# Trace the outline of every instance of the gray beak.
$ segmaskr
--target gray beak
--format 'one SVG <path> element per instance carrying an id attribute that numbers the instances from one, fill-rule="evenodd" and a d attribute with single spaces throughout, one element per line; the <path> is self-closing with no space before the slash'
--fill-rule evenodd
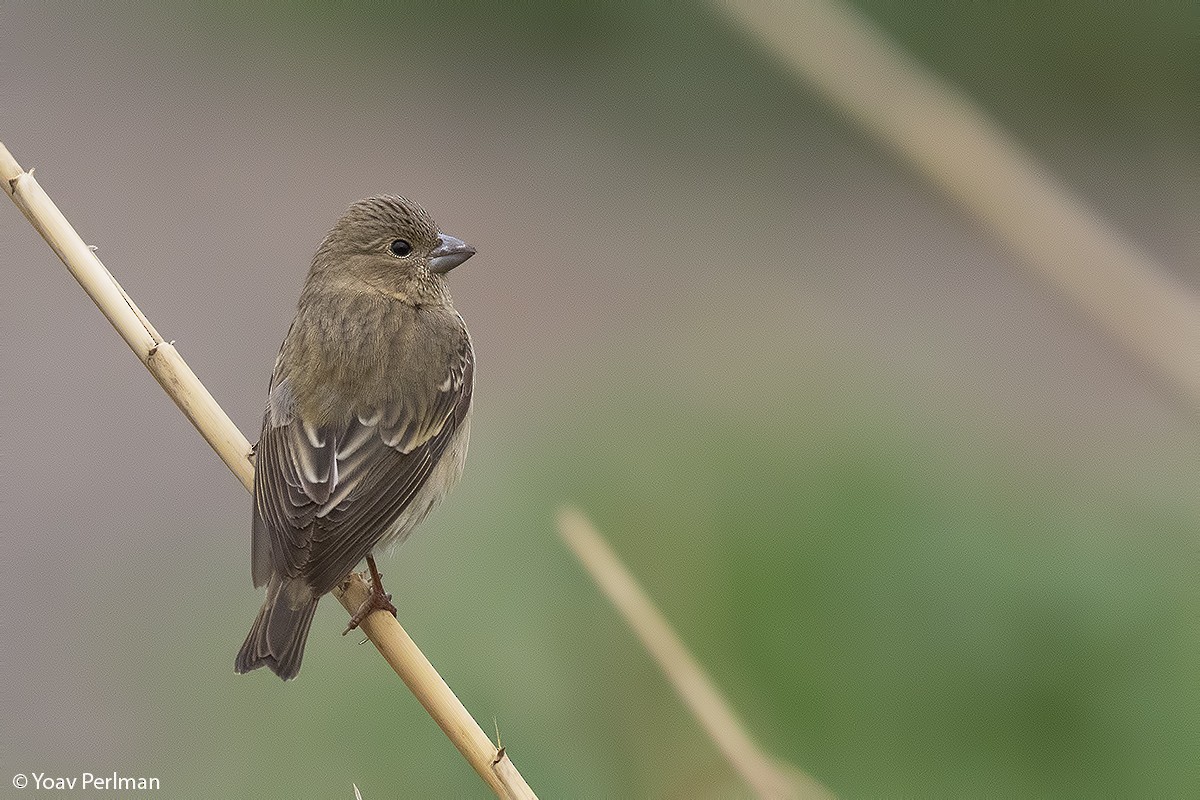
<path id="1" fill-rule="evenodd" d="M 440 233 L 438 246 L 431 251 L 428 263 L 428 269 L 433 273 L 444 274 L 465 261 L 477 252 L 474 247 L 455 237 Z"/>

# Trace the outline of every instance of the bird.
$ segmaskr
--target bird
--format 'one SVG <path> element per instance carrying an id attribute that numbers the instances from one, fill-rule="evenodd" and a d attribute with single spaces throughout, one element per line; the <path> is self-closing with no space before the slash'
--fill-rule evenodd
<path id="1" fill-rule="evenodd" d="M 297 676 L 319 598 L 340 585 L 364 558 L 372 576 L 370 597 L 351 618 L 347 633 L 375 609 L 397 612 L 381 585 L 374 555 L 405 540 L 462 476 L 467 451 L 476 362 L 470 334 L 449 293 L 446 274 L 476 253 L 474 246 L 441 231 L 423 207 L 402 196 L 384 195 L 357 201 L 344 212 L 316 250 L 292 322 L 274 365 L 255 460 L 250 572 L 255 587 L 266 587 L 266 598 L 236 658 L 235 671 L 243 674 L 264 666 L 286 681 Z"/>

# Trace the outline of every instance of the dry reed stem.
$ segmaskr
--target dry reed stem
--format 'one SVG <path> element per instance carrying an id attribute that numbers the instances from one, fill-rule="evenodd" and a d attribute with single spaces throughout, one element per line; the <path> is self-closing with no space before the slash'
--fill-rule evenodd
<path id="1" fill-rule="evenodd" d="M 536 797 L 514 766 L 503 748 L 497 749 L 414 642 L 390 613 L 377 609 L 363 620 L 360 627 L 463 756 L 500 797 L 522 800 Z M 346 585 L 334 593 L 348 612 L 354 613 L 369 596 L 369 584 L 362 573 L 351 574 Z"/>
<path id="2" fill-rule="evenodd" d="M 25 172 L 0 142 L 0 178 L 7 193 L 59 257 L 142 362 L 248 491 L 253 489 L 253 462 L 249 443 L 172 346 L 161 337 L 35 180 L 31 172 Z M 536 797 L 503 751 L 496 748 L 393 616 L 379 610 L 364 620 L 361 628 L 483 780 L 502 798 L 521 800 Z M 366 588 L 360 576 L 353 576 L 344 591 L 334 592 L 349 611 L 357 610 L 365 596 Z"/>
<path id="3" fill-rule="evenodd" d="M 657 608 L 591 523 L 577 510 L 566 508 L 559 511 L 558 526 L 561 535 L 658 664 L 684 702 L 734 768 L 760 798 L 831 798 L 832 793 L 812 777 L 789 765 L 780 763 L 764 752 L 750 736 L 745 726 Z"/>
<path id="4" fill-rule="evenodd" d="M 1122 346 L 1182 390 L 1193 408 L 1200 408 L 1200 296 L 1174 278 L 1144 250 L 1118 233 L 1095 211 L 1045 169 L 971 101 L 931 74 L 858 13 L 828 0 L 716 0 L 715 7 L 725 12 L 795 73 L 893 152 L 989 227 L 1044 278 L 1056 286 L 1112 334 Z"/>

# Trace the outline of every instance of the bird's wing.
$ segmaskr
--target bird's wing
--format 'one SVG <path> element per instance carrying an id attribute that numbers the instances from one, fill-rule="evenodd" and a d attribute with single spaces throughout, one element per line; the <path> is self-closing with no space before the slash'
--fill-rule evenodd
<path id="1" fill-rule="evenodd" d="M 255 586 L 265 583 L 273 572 L 290 577 L 302 576 L 317 594 L 331 590 L 380 540 L 421 489 L 466 418 L 473 389 L 474 356 L 466 337 L 441 382 L 425 391 L 403 393 L 407 400 L 329 425 L 315 427 L 297 416 L 286 379 L 280 381 L 271 392 L 256 459 L 252 570 Z"/>

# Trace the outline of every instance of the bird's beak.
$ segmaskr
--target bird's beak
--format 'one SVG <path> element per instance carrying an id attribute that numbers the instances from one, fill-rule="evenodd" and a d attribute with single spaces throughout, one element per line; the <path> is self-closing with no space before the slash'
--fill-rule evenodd
<path id="1" fill-rule="evenodd" d="M 465 261 L 476 253 L 476 249 L 458 238 L 440 233 L 438 246 L 430 252 L 428 267 L 431 272 L 444 274 Z"/>

